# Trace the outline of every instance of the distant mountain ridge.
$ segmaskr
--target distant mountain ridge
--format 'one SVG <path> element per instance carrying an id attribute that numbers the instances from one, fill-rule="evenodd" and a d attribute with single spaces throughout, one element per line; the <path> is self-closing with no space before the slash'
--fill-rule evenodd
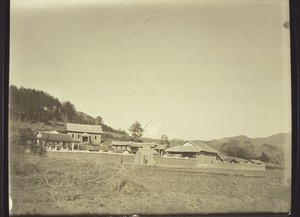
<path id="1" fill-rule="evenodd" d="M 220 139 L 216 139 L 209 141 L 203 141 L 208 145 L 216 150 L 233 157 L 249 158 L 253 158 L 263 160 L 263 161 L 277 164 L 282 165 L 284 164 L 285 158 L 288 159 L 291 152 L 291 133 L 277 133 L 279 134 L 272 135 L 268 137 L 262 138 L 263 137 L 257 138 L 250 138 L 244 135 L 242 135 L 231 137 L 227 137 Z"/>
<path id="2" fill-rule="evenodd" d="M 12 85 L 10 88 L 10 103 L 9 107 L 10 113 L 10 121 L 14 121 L 16 127 L 17 126 L 25 125 L 37 130 L 46 129 L 56 129 L 59 131 L 64 131 L 65 123 L 68 122 L 83 124 L 101 124 L 103 132 L 103 140 L 107 142 L 107 143 L 112 140 L 121 140 L 128 141 L 132 139 L 127 132 L 121 129 L 115 129 L 105 124 L 100 116 L 95 117 L 95 118 L 81 111 L 77 111 L 74 105 L 68 101 L 63 102 L 47 93 L 42 91 L 23 87 L 19 88 Z M 244 135 L 211 140 L 212 141 L 202 141 L 214 149 L 233 157 L 264 159 L 267 162 L 282 164 L 284 159 L 284 154 L 291 152 L 291 133 L 280 133 L 264 138 L 250 138 Z M 171 139 L 169 146 L 171 147 L 179 145 L 185 140 L 177 139 Z M 147 142 L 155 142 L 159 143 L 160 139 L 154 139 L 142 137 L 140 141 Z M 200 141 L 202 140 L 192 140 L 195 141 Z"/>
<path id="3" fill-rule="evenodd" d="M 263 138 L 263 137 L 254 138 L 250 138 L 244 135 L 235 136 L 231 137 L 227 137 L 220 139 L 214 139 L 210 141 L 205 141 L 206 143 L 217 150 L 220 150 L 222 145 L 227 142 L 231 140 L 237 140 L 242 142 L 246 142 L 247 141 L 252 143 L 253 145 L 258 146 L 262 146 L 263 144 L 267 144 L 275 146 L 278 148 L 285 149 L 283 148 L 291 146 L 291 133 L 277 133 L 279 134 L 272 135 L 268 137 Z"/>

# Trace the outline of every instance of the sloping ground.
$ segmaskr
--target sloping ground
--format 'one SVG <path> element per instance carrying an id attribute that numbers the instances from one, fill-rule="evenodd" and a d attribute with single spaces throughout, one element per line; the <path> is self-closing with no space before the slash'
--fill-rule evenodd
<path id="1" fill-rule="evenodd" d="M 34 133 L 37 133 L 39 131 L 48 131 L 55 130 L 61 132 L 65 132 L 66 128 L 65 124 L 63 122 L 59 122 L 49 121 L 49 123 L 47 124 L 40 122 L 37 123 L 21 122 L 11 120 L 9 124 L 10 126 L 10 130 L 12 131 L 16 131 L 20 129 L 30 128 Z"/>
<path id="2" fill-rule="evenodd" d="M 45 157 L 43 158 L 26 155 L 11 159 L 11 197 L 13 201 L 13 207 L 12 214 L 70 214 L 91 213 L 112 214 L 179 213 L 222 213 L 239 211 L 240 212 L 288 212 L 290 208 L 290 187 L 285 184 L 283 177 L 265 175 L 261 176 L 249 176 L 196 172 L 171 169 L 160 169 L 149 167 L 125 166 L 117 164 L 97 163 L 87 160 L 66 159 Z"/>

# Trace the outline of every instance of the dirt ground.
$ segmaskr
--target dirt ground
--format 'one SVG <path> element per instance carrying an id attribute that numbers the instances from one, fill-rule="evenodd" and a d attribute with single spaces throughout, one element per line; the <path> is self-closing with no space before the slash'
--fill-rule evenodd
<path id="1" fill-rule="evenodd" d="M 171 214 L 178 213 L 182 214 L 193 213 L 264 212 L 289 212 L 290 208 L 291 187 L 284 181 L 282 171 L 271 170 L 261 171 L 249 171 L 245 172 L 196 169 L 185 169 L 146 167 L 130 165 L 99 163 L 88 159 L 82 160 L 53 157 L 34 157 L 29 154 L 11 158 L 10 193 L 13 203 L 11 214 L 103 214 Z"/>

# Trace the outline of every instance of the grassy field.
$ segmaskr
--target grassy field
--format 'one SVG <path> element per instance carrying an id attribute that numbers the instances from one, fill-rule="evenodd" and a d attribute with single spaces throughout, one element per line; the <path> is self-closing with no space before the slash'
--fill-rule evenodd
<path id="1" fill-rule="evenodd" d="M 249 171 L 245 172 L 196 169 L 184 169 L 149 167 L 103 163 L 88 159 L 64 158 L 53 155 L 46 157 L 35 157 L 28 154 L 20 156 L 12 156 L 10 168 L 10 194 L 13 201 L 13 207 L 12 214 L 80 214 L 84 213 L 111 214 L 122 214 L 205 213 L 250 212 L 289 212 L 291 187 L 285 183 L 282 171 L 277 170 L 255 171 Z"/>

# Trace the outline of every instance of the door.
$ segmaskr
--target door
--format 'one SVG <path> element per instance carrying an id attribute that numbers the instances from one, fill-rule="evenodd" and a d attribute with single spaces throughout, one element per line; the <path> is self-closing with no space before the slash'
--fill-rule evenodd
<path id="1" fill-rule="evenodd" d="M 145 165 L 149 164 L 148 163 L 147 155 L 143 155 L 143 164 Z"/>

